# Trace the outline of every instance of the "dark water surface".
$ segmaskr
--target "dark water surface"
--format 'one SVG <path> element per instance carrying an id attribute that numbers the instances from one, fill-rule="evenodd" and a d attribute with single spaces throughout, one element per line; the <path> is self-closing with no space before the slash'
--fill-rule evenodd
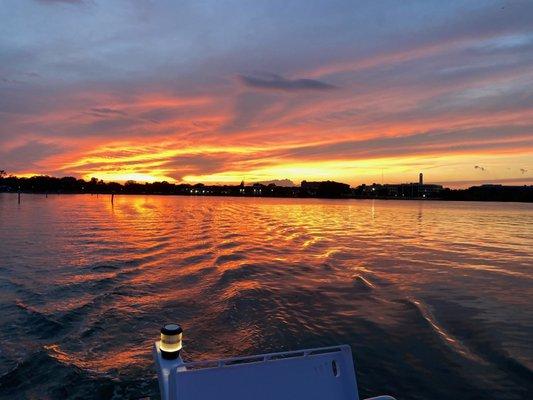
<path id="1" fill-rule="evenodd" d="M 19 206 L 15 195 L 0 194 L 0 399 L 46 399 L 81 398 L 88 399 L 159 398 L 150 351 L 162 323 L 176 320 L 184 326 L 185 359 L 203 359 L 347 343 L 353 347 L 360 393 L 365 396 L 387 393 L 403 399 L 526 399 L 533 394 L 533 206 L 527 204 L 385 201 L 117 196 L 113 208 L 108 196 L 61 196 L 23 195 Z"/>

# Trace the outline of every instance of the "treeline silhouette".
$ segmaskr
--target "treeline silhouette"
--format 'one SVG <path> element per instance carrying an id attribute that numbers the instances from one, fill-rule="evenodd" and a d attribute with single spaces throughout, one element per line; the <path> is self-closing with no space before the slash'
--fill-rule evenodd
<path id="1" fill-rule="evenodd" d="M 44 193 L 49 194 L 74 194 L 78 193 L 97 194 L 148 194 L 171 195 L 222 196 L 296 197 L 337 198 L 357 198 L 398 199 L 398 195 L 392 196 L 389 192 L 382 190 L 368 190 L 374 186 L 380 188 L 380 185 L 367 186 L 362 185 L 352 189 L 348 184 L 331 181 L 315 182 L 309 182 L 303 181 L 299 187 L 278 186 L 272 183 L 268 185 L 258 184 L 244 185 L 244 182 L 238 185 L 177 184 L 166 182 L 140 183 L 132 181 L 128 181 L 123 184 L 115 182 L 107 182 L 94 178 L 87 181 L 73 177 L 60 177 L 42 176 L 24 177 L 8 176 L 4 171 L 0 169 L 0 192 Z M 483 185 L 471 187 L 467 189 L 453 189 L 445 188 L 423 197 L 429 199 L 471 201 L 500 201 L 533 202 L 533 186 L 517 186 Z M 419 191 L 400 198 L 404 199 L 418 199 L 422 198 Z M 419 187 L 424 188 L 424 184 Z"/>
<path id="2" fill-rule="evenodd" d="M 133 181 L 128 181 L 124 183 L 108 182 L 94 178 L 87 181 L 73 177 L 64 177 L 60 178 L 48 176 L 19 177 L 13 176 L 8 176 L 0 170 L 0 191 L 7 192 L 62 194 L 88 193 L 93 194 L 151 194 L 174 195 L 216 195 L 245 196 L 249 195 L 256 196 L 295 197 L 303 193 L 300 188 L 271 185 L 254 184 L 249 186 L 242 185 L 205 185 L 200 183 L 196 184 L 176 184 L 165 181 L 148 183 L 140 183 Z M 336 197 L 340 195 L 339 190 L 334 190 L 330 193 L 323 191 L 322 195 Z M 333 183 L 332 187 L 336 188 L 336 183 Z"/>
<path id="3" fill-rule="evenodd" d="M 533 185 L 515 186 L 493 185 L 482 185 L 480 186 L 474 186 L 467 189 L 451 189 L 445 188 L 441 193 L 440 197 L 444 200 L 471 201 L 487 201 L 510 202 L 533 202 Z"/>

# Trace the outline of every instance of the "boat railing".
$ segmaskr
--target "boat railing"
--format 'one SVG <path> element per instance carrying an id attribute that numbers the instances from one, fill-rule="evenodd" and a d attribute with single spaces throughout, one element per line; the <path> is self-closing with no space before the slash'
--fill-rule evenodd
<path id="1" fill-rule="evenodd" d="M 154 344 L 154 357 L 157 369 L 160 391 L 162 400 L 292 400 L 359 400 L 354 363 L 350 346 L 344 345 L 226 358 L 215 360 L 184 362 L 181 357 L 182 343 L 182 328 L 176 324 L 168 324 L 161 331 L 161 340 Z M 381 396 L 366 400 L 395 400 L 389 396 Z"/>

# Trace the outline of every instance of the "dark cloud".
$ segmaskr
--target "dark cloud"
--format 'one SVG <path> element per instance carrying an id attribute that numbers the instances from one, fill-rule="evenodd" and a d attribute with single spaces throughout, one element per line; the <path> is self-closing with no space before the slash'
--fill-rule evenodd
<path id="1" fill-rule="evenodd" d="M 64 3 L 69 4 L 83 4 L 87 1 L 83 0 L 35 0 L 39 3 L 43 4 L 47 4 Z"/>
<path id="2" fill-rule="evenodd" d="M 327 83 L 312 79 L 288 79 L 279 75 L 269 74 L 270 75 L 258 76 L 258 77 L 242 75 L 238 76 L 239 81 L 245 86 L 258 89 L 271 90 L 278 90 L 291 92 L 298 91 L 318 91 L 331 90 L 338 87 Z"/>
<path id="3" fill-rule="evenodd" d="M 46 143 L 38 141 L 31 141 L 11 149 L 8 151 L 2 151 L 0 148 L 0 159 L 2 164 L 1 168 L 9 171 L 32 170 L 41 172 L 43 167 L 39 165 L 39 162 L 51 156 L 61 153 L 65 149 L 61 146 L 56 144 Z"/>

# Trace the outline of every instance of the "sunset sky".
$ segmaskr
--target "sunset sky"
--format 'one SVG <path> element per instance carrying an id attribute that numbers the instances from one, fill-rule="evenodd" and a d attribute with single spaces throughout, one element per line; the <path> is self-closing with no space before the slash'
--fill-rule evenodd
<path id="1" fill-rule="evenodd" d="M 0 10 L 0 168 L 14 175 L 44 174 L 109 180 L 168 181 L 196 183 L 249 182 L 288 178 L 299 184 L 300 180 L 331 179 L 349 183 L 395 182 L 416 181 L 419 172 L 424 172 L 427 181 L 461 187 L 479 182 L 533 184 L 533 1 L 288 1 L 42 0 L 2 0 Z"/>

